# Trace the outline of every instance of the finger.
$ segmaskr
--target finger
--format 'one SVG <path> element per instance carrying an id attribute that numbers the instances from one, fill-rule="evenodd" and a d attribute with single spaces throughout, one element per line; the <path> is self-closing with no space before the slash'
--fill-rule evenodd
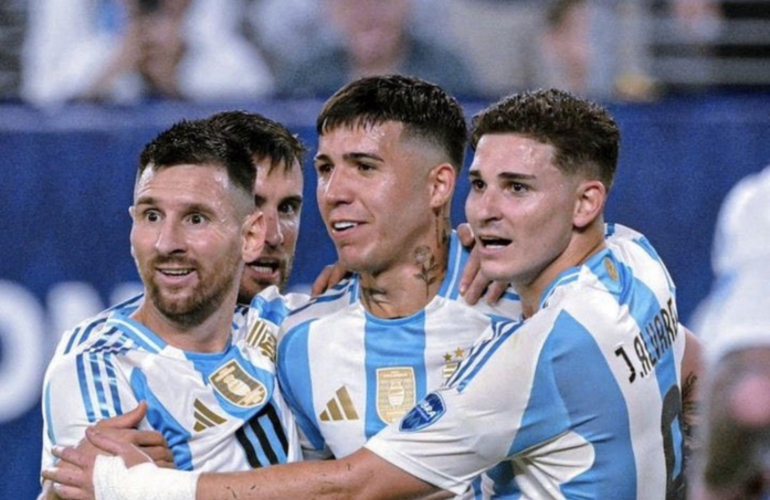
<path id="1" fill-rule="evenodd" d="M 83 454 L 73 447 L 68 447 L 54 446 L 52 449 L 52 453 L 56 458 L 75 466 L 78 468 L 84 468 L 87 464 L 86 460 Z"/>
<path id="2" fill-rule="evenodd" d="M 83 474 L 80 469 L 55 467 L 43 469 L 41 475 L 44 480 L 50 481 L 54 483 L 54 487 L 57 484 L 61 484 L 75 486 L 79 485 Z"/>
<path id="3" fill-rule="evenodd" d="M 315 296 L 323 293 L 328 289 L 334 286 L 341 281 L 348 275 L 348 271 L 339 263 L 334 263 L 336 264 L 326 266 L 322 271 L 311 287 L 311 294 Z"/>
<path id="4" fill-rule="evenodd" d="M 78 487 L 69 486 L 61 484 L 56 483 L 53 487 L 55 492 L 57 496 L 63 500 L 89 500 L 93 497 Z"/>
<path id="5" fill-rule="evenodd" d="M 156 465 L 160 466 L 161 463 L 169 462 L 173 463 L 173 453 L 167 447 L 155 446 L 153 447 L 142 447 L 141 450 L 142 451 L 149 456 Z"/>
<path id="6" fill-rule="evenodd" d="M 491 305 L 494 305 L 500 301 L 508 287 L 508 283 L 498 281 L 494 281 L 488 286 L 485 294 L 484 294 L 486 302 Z"/>
<path id="7" fill-rule="evenodd" d="M 350 274 L 340 263 L 337 263 L 333 266 L 331 275 L 329 280 L 328 287 L 329 288 L 333 287 L 341 281 Z"/>
<path id="8" fill-rule="evenodd" d="M 471 306 L 476 303 L 483 292 L 483 287 L 478 283 L 478 279 L 480 272 L 480 260 L 476 252 L 471 251 L 462 273 L 459 288 L 460 293 Z"/>
<path id="9" fill-rule="evenodd" d="M 475 305 L 484 294 L 490 282 L 490 281 L 479 272 L 477 272 L 473 279 L 465 288 L 463 295 L 463 297 L 468 304 Z"/>
<path id="10" fill-rule="evenodd" d="M 133 431 L 129 433 L 131 438 L 129 441 L 138 446 L 145 447 L 167 447 L 167 443 L 166 440 L 162 434 L 156 431 L 146 430 L 148 431 Z"/>
<path id="11" fill-rule="evenodd" d="M 161 468 L 174 469 L 176 469 L 175 463 L 173 461 L 169 460 L 160 460 L 162 461 L 157 461 L 156 460 L 155 465 Z"/>
<path id="12" fill-rule="evenodd" d="M 329 286 L 330 277 L 333 270 L 333 266 L 327 265 L 321 272 L 314 282 L 311 288 L 311 295 L 316 296 L 321 294 L 327 290 Z"/>
<path id="13" fill-rule="evenodd" d="M 144 402 L 140 402 L 137 407 L 122 415 L 115 417 L 103 420 L 97 423 L 97 427 L 126 428 L 131 428 L 135 427 L 139 424 L 146 414 L 147 408 L 147 404 Z"/>
<path id="14" fill-rule="evenodd" d="M 125 445 L 102 432 L 98 429 L 94 427 L 87 427 L 85 434 L 89 442 L 98 448 L 111 454 L 116 455 L 120 454 L 126 447 Z"/>

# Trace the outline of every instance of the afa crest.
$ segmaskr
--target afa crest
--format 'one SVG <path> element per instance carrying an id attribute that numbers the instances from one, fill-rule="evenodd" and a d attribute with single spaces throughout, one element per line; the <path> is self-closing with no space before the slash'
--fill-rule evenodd
<path id="1" fill-rule="evenodd" d="M 378 369 L 376 374 L 377 392 L 376 398 L 378 415 L 383 422 L 390 423 L 397 421 L 410 409 L 416 404 L 416 385 L 413 367 L 391 367 Z"/>
<path id="2" fill-rule="evenodd" d="M 262 382 L 254 378 L 244 370 L 236 360 L 231 360 L 209 376 L 209 380 L 215 389 L 226 399 L 235 405 L 244 408 L 251 408 L 256 407 L 264 403 L 267 398 L 267 388 Z"/>
<path id="3" fill-rule="evenodd" d="M 618 271 L 613 261 L 609 257 L 605 257 L 604 262 L 605 268 L 609 277 L 614 281 L 618 281 L 619 278 Z"/>

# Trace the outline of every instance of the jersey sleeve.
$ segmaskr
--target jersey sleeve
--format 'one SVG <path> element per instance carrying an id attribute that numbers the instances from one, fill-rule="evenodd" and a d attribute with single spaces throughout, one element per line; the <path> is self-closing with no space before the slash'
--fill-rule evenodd
<path id="1" fill-rule="evenodd" d="M 508 367 L 518 361 L 509 355 L 524 359 L 539 348 L 534 343 L 530 349 L 511 349 L 508 343 L 520 324 L 511 322 L 494 323 L 486 332 L 483 340 L 474 349 L 470 357 L 463 363 L 445 388 L 428 395 L 396 425 L 388 426 L 368 441 L 366 448 L 407 472 L 436 486 L 459 495 L 463 493 L 474 478 L 487 469 L 507 458 L 524 410 L 527 406 L 528 391 L 524 390 L 532 373 L 527 374 L 527 370 L 535 365 L 530 361 L 522 367 L 520 384 L 512 383 Z M 499 350 L 501 355 L 490 356 Z"/>
<path id="2" fill-rule="evenodd" d="M 73 352 L 65 355 L 57 354 L 52 360 L 46 372 L 44 382 L 42 403 L 44 426 L 42 462 L 42 469 L 53 466 L 56 460 L 51 453 L 53 445 L 74 446 L 84 437 L 86 427 L 100 420 L 122 414 L 138 404 L 127 381 L 106 356 L 100 353 L 80 352 Z"/>

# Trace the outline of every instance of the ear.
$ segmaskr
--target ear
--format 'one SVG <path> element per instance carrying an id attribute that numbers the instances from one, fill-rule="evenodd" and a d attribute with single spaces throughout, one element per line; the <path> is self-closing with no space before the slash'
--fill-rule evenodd
<path id="1" fill-rule="evenodd" d="M 130 249 L 130 253 L 132 257 L 132 258 L 136 259 L 135 251 L 132 239 L 133 235 L 133 223 L 135 222 L 136 212 L 135 206 L 131 205 L 128 210 L 130 216 L 132 220 L 131 239 Z"/>
<path id="2" fill-rule="evenodd" d="M 242 229 L 243 240 L 242 255 L 244 262 L 250 262 L 258 258 L 264 246 L 266 231 L 265 217 L 261 210 L 256 210 L 247 216 L 243 224 Z"/>
<path id="3" fill-rule="evenodd" d="M 573 216 L 573 223 L 575 227 L 582 229 L 591 224 L 601 216 L 604 206 L 606 198 L 606 189 L 603 183 L 597 180 L 587 180 L 581 182 L 577 188 L 577 195 L 575 203 L 575 208 Z"/>
<path id="4" fill-rule="evenodd" d="M 450 204 L 455 187 L 457 174 L 454 168 L 450 163 L 442 163 L 432 169 L 429 174 L 430 202 L 432 208 L 440 208 Z"/>

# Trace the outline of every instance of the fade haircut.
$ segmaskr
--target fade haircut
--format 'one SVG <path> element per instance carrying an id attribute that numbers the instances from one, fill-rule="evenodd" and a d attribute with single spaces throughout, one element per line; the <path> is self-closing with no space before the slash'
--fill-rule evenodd
<path id="1" fill-rule="evenodd" d="M 316 129 L 319 136 L 340 127 L 369 127 L 391 121 L 402 123 L 404 136 L 422 139 L 444 151 L 455 170 L 459 172 L 464 161 L 467 132 L 467 127 L 462 108 L 458 101 L 438 86 L 417 78 L 401 75 L 388 75 L 361 78 L 348 84 L 336 92 L 325 104 L 316 121 Z"/>
<path id="2" fill-rule="evenodd" d="M 215 127 L 219 128 L 246 148 L 251 157 L 258 161 L 268 159 L 270 163 L 267 173 L 271 174 L 282 163 L 285 172 L 290 172 L 294 167 L 295 163 L 301 168 L 304 162 L 305 148 L 299 139 L 281 124 L 257 113 L 251 113 L 243 111 L 225 111 L 213 115 L 209 119 Z"/>
<path id="3" fill-rule="evenodd" d="M 492 105 L 474 116 L 472 123 L 471 145 L 474 150 L 482 136 L 488 134 L 520 134 L 554 147 L 554 165 L 567 174 L 581 173 L 591 178 L 600 180 L 609 192 L 613 182 L 617 164 L 620 142 L 620 133 L 617 125 L 607 110 L 598 104 L 579 98 L 568 92 L 555 89 L 541 89 L 512 95 Z"/>

